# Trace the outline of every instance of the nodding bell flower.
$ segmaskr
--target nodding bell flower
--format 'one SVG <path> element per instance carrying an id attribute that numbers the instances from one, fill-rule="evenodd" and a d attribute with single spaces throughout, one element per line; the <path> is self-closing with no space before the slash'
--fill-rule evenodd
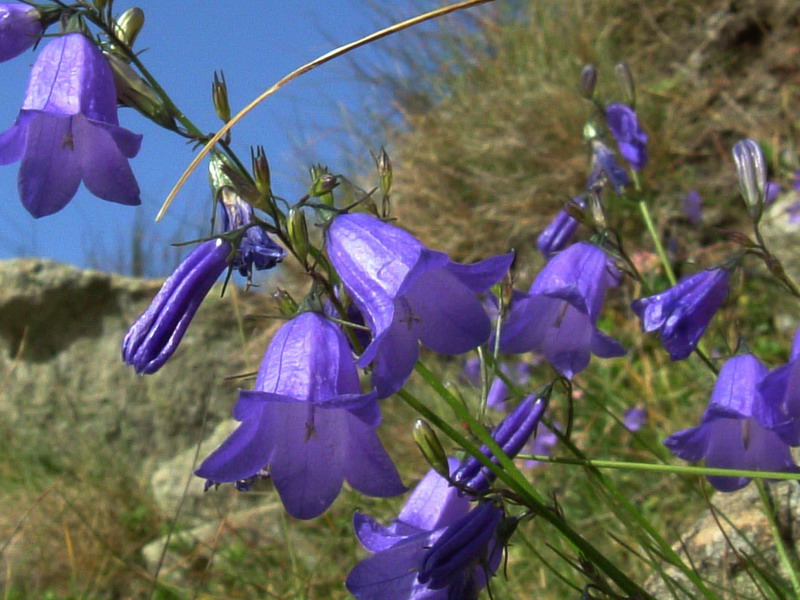
<path id="1" fill-rule="evenodd" d="M 780 416 L 779 421 L 772 429 L 790 446 L 800 446 L 800 327 L 795 334 L 788 363 L 777 368 L 764 377 L 759 385 L 758 390 L 770 406 L 774 408 Z"/>
<path id="2" fill-rule="evenodd" d="M 18 188 L 24 206 L 36 219 L 59 211 L 72 199 L 82 180 L 91 193 L 105 200 L 127 205 L 140 205 L 139 188 L 127 160 L 138 153 L 142 137 L 119 126 L 117 115 L 117 94 L 111 69 L 100 51 L 90 40 L 80 33 L 69 33 L 54 39 L 40 52 L 33 67 L 22 107 L 15 124 L 0 136 L 0 164 L 9 164 L 22 159 L 18 177 Z"/>
<path id="3" fill-rule="evenodd" d="M 647 147 L 648 137 L 640 125 L 635 110 L 624 104 L 618 103 L 606 106 L 606 117 L 609 128 L 617 143 L 620 153 L 629 163 L 635 171 L 641 171 L 645 166 L 648 160 Z"/>
<path id="4" fill-rule="evenodd" d="M 655 295 L 635 300 L 631 305 L 633 310 L 642 321 L 642 329 L 646 332 L 659 331 L 662 341 L 672 360 L 680 360 L 686 358 L 694 350 L 714 315 L 723 303 L 728 293 L 729 271 L 724 268 L 715 268 L 702 271 L 690 276 L 682 278 L 675 286 Z"/>
<path id="5" fill-rule="evenodd" d="M 264 356 L 253 391 L 241 391 L 232 416 L 242 424 L 196 470 L 196 475 L 215 483 L 244 481 L 267 469 L 287 511 L 296 518 L 311 519 L 323 513 L 337 497 L 345 479 L 355 489 L 370 496 L 387 497 L 403 493 L 406 489 L 375 431 L 381 421 L 375 390 L 362 394 L 358 375 L 346 337 L 338 327 L 321 314 L 306 311 L 284 324 L 275 334 Z"/>
<path id="6" fill-rule="evenodd" d="M 232 262 L 232 267 L 249 280 L 252 278 L 253 270 L 264 270 L 273 268 L 285 258 L 286 251 L 272 240 L 267 233 L 260 226 L 249 226 L 253 220 L 253 207 L 245 201 L 230 187 L 222 187 L 219 192 L 218 198 L 222 206 L 222 219 L 223 231 L 230 231 L 247 227 L 240 241 L 235 255 Z"/>
<path id="7" fill-rule="evenodd" d="M 536 430 L 547 406 L 546 399 L 528 396 L 502 421 L 492 433 L 492 437 L 508 457 L 512 458 L 516 456 Z M 474 456 L 469 456 L 453 475 L 453 480 L 469 491 L 479 493 L 487 491 L 495 475 L 490 471 Z M 480 452 L 497 464 L 498 460 L 491 452 L 487 446 L 482 446 Z"/>
<path id="8" fill-rule="evenodd" d="M 781 422 L 782 418 L 776 407 L 765 401 L 757 388 L 769 371 L 754 355 L 744 354 L 730 359 L 723 365 L 716 382 L 707 408 L 702 417 L 700 425 L 673 434 L 663 442 L 676 456 L 691 462 L 705 459 L 705 467 L 784 472 L 797 472 L 788 444 L 771 429 Z M 750 478 L 727 476 L 707 476 L 708 480 L 715 489 L 726 492 L 734 491 L 742 488 L 750 482 Z"/>
<path id="9" fill-rule="evenodd" d="M 43 26 L 40 12 L 28 4 L 14 3 L 0 3 L 0 62 L 6 61 L 19 55 L 32 46 L 38 41 L 43 32 Z"/>
<path id="10" fill-rule="evenodd" d="M 356 565 L 347 577 L 346 585 L 351 594 L 360 600 L 444 600 L 448 598 L 475 600 L 487 581 L 498 569 L 502 555 L 502 545 L 496 533 L 503 516 L 502 511 L 491 502 L 483 502 L 470 512 L 469 501 L 432 469 L 414 489 L 396 520 L 388 526 L 382 526 L 366 514 L 356 513 L 353 522 L 356 535 L 363 546 L 373 554 Z M 449 460 L 451 473 L 458 463 L 454 458 Z"/>
<path id="11" fill-rule="evenodd" d="M 367 214 L 352 213 L 336 216 L 327 232 L 327 249 L 329 257 L 347 292 L 362 315 L 372 334 L 372 340 L 357 362 L 362 368 L 373 362 L 373 380 L 380 397 L 386 397 L 400 389 L 412 371 L 419 354 L 419 341 L 436 352 L 447 354 L 462 354 L 487 341 L 491 331 L 491 322 L 478 297 L 504 276 L 514 258 L 511 253 L 490 258 L 471 265 L 452 262 L 446 254 L 430 250 L 410 234 Z"/>
<path id="12" fill-rule="evenodd" d="M 158 371 L 176 350 L 198 308 L 216 281 L 228 266 L 232 248 L 228 243 L 220 239 L 205 241 L 193 250 L 165 282 L 148 308 L 130 327 L 123 340 L 122 353 L 124 362 L 133 366 L 137 373 L 150 374 Z"/>
<path id="13" fill-rule="evenodd" d="M 500 352 L 517 353 L 532 351 L 544 355 L 548 362 L 564 376 L 570 378 L 588 365 L 592 354 L 606 358 L 624 355 L 626 350 L 616 341 L 598 330 L 596 326 L 608 287 L 617 285 L 619 275 L 604 250 L 588 242 L 579 242 L 554 256 L 536 277 L 528 292 L 513 302 L 500 334 Z"/>

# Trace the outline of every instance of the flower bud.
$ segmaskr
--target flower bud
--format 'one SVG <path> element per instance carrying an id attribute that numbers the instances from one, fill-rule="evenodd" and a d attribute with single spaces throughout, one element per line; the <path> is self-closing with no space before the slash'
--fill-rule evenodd
<path id="1" fill-rule="evenodd" d="M 597 81 L 598 74 L 596 67 L 592 64 L 586 64 L 582 69 L 580 76 L 580 86 L 585 98 L 590 99 L 593 97 Z"/>
<path id="2" fill-rule="evenodd" d="M 223 123 L 229 123 L 231 116 L 231 111 L 229 103 L 227 86 L 223 71 L 220 71 L 219 76 L 215 70 L 214 75 L 214 80 L 212 84 L 212 99 L 217 116 L 221 119 Z"/>
<path id="3" fill-rule="evenodd" d="M 292 317 L 296 315 L 298 310 L 298 304 L 288 291 L 279 288 L 273 293 L 272 297 L 281 315 L 289 317 Z"/>
<path id="4" fill-rule="evenodd" d="M 251 147 L 251 160 L 253 176 L 257 190 L 260 194 L 266 198 L 270 198 L 272 195 L 270 170 L 268 161 L 263 146 L 257 146 L 254 152 Z"/>
<path id="5" fill-rule="evenodd" d="M 333 206 L 334 202 L 332 191 L 338 184 L 337 178 L 326 169 L 328 168 L 318 165 L 311 168 L 312 185 L 309 191 L 309 196 L 317 198 L 324 204 L 329 206 Z"/>
<path id="6" fill-rule="evenodd" d="M 499 425 L 492 434 L 492 438 L 508 457 L 513 458 L 521 449 L 535 431 L 542 417 L 547 406 L 547 400 L 543 398 L 537 398 L 532 395 L 524 399 Z M 487 491 L 495 475 L 485 468 L 477 458 L 470 456 L 462 464 L 454 474 L 453 480 L 469 490 L 478 493 Z M 483 455 L 491 458 L 492 462 L 498 463 L 497 457 L 492 456 L 487 446 L 482 446 L 480 450 Z"/>
<path id="7" fill-rule="evenodd" d="M 733 149 L 733 154 L 737 170 L 741 192 L 747 206 L 748 212 L 754 223 L 759 223 L 763 209 L 767 180 L 766 168 L 763 154 L 757 142 L 748 137 L 736 143 Z"/>
<path id="8" fill-rule="evenodd" d="M 389 194 L 391 189 L 393 173 L 391 161 L 384 147 L 382 147 L 379 154 L 375 158 L 377 168 L 380 179 L 380 187 L 381 191 L 384 196 Z"/>
<path id="9" fill-rule="evenodd" d="M 136 38 L 143 27 L 145 20 L 145 15 L 142 9 L 137 7 L 132 7 L 124 12 L 117 20 L 114 27 L 115 34 L 119 40 L 128 46 L 128 48 L 132 48 Z"/>
<path id="10" fill-rule="evenodd" d="M 150 120 L 167 129 L 175 131 L 177 127 L 173 116 L 163 101 L 143 78 L 138 75 L 130 65 L 116 54 L 109 52 L 103 53 L 111 68 L 117 93 L 117 101 L 121 104 L 135 109 Z"/>
<path id="11" fill-rule="evenodd" d="M 615 67 L 615 74 L 618 82 L 622 90 L 624 100 L 626 104 L 633 108 L 635 107 L 636 99 L 636 93 L 634 79 L 632 73 L 628 64 L 624 62 L 619 62 Z"/>
<path id="12" fill-rule="evenodd" d="M 302 208 L 293 208 L 289 210 L 286 221 L 287 232 L 293 248 L 300 261 L 305 264 L 308 256 L 309 248 L 309 235 L 305 215 Z"/>
<path id="13" fill-rule="evenodd" d="M 107 0 L 93 0 L 93 4 L 98 11 L 101 12 L 104 10 L 107 4 Z"/>
<path id="14" fill-rule="evenodd" d="M 428 422 L 421 419 L 417 419 L 413 428 L 413 438 L 429 465 L 440 475 L 445 478 L 449 478 L 450 470 L 446 454 L 436 434 Z"/>

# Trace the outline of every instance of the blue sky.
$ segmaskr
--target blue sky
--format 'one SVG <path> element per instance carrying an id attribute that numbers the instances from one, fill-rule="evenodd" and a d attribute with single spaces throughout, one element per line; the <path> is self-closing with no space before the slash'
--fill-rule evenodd
<path id="1" fill-rule="evenodd" d="M 337 46 L 370 33 L 386 22 L 376 15 L 371 0 L 195 0 L 191 2 L 141 1 L 136 4 L 145 10 L 146 24 L 136 43 L 136 51 L 147 49 L 141 58 L 181 108 L 201 129 L 212 131 L 220 127 L 209 98 L 213 70 L 224 69 L 234 112 L 289 71 Z M 140 153 L 131 163 L 140 185 L 143 207 L 134 210 L 92 197 L 83 187 L 67 207 L 55 215 L 34 220 L 20 204 L 16 189 L 17 164 L 0 167 L 0 193 L 4 199 L 3 217 L 0 221 L 0 259 L 18 256 L 43 256 L 82 266 L 100 264 L 112 269 L 126 248 L 137 212 L 150 223 L 168 192 L 193 157 L 193 151 L 177 136 L 158 128 L 130 109 L 120 110 L 121 125 L 145 135 Z M 313 162 L 342 167 L 346 162 L 342 151 L 369 156 L 367 146 L 348 143 L 346 112 L 354 114 L 375 95 L 366 84 L 356 82 L 341 58 L 294 81 L 256 109 L 234 130 L 233 145 L 242 158 L 249 156 L 249 144 L 264 144 L 270 161 L 274 192 L 289 199 L 302 196 L 308 166 Z M 207 219 L 209 191 L 204 169 L 196 171 L 162 222 L 148 227 L 148 245 L 155 254 L 171 242 L 193 237 Z M 35 54 L 30 51 L 0 66 L 0 88 L 4 101 L 0 107 L 0 131 L 11 126 L 18 112 Z M 443 4 L 434 0 L 419 0 L 395 11 L 405 17 Z M 377 60 L 379 49 L 367 47 L 350 55 L 357 61 Z M 121 12 L 134 4 L 117 0 L 114 11 Z M 376 149 L 386 140 L 375 139 L 369 144 Z"/>

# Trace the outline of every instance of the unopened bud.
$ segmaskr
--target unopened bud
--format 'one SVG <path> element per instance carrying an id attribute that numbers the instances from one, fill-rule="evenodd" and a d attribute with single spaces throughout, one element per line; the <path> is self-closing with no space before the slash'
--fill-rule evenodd
<path id="1" fill-rule="evenodd" d="M 391 189 L 393 174 L 391 161 L 385 149 L 386 148 L 381 148 L 380 153 L 375 157 L 377 169 L 380 179 L 380 188 L 383 195 L 385 196 L 389 194 Z"/>
<path id="2" fill-rule="evenodd" d="M 338 184 L 338 180 L 336 176 L 330 173 L 326 167 L 318 165 L 311 168 L 310 172 L 312 180 L 312 184 L 309 192 L 309 196 L 317 198 L 324 204 L 330 206 L 334 203 L 332 191 Z"/>
<path id="3" fill-rule="evenodd" d="M 231 116 L 231 111 L 229 103 L 227 86 L 223 71 L 220 71 L 219 76 L 215 70 L 212 86 L 212 97 L 213 103 L 217 116 L 221 119 L 223 123 L 229 123 Z"/>
<path id="4" fill-rule="evenodd" d="M 173 116 L 163 101 L 144 79 L 124 60 L 118 55 L 112 52 L 108 52 L 104 54 L 111 68 L 117 93 L 117 99 L 120 104 L 134 108 L 144 116 L 163 127 L 174 131 L 177 127 Z"/>
<path id="5" fill-rule="evenodd" d="M 293 208 L 289 210 L 286 221 L 287 233 L 293 249 L 301 262 L 305 265 L 309 250 L 309 237 L 306 219 L 302 208 Z"/>
<path id="6" fill-rule="evenodd" d="M 619 62 L 615 67 L 615 74 L 622 91 L 625 103 L 634 109 L 636 102 L 636 93 L 634 79 L 632 73 L 628 64 L 624 62 Z"/>
<path id="7" fill-rule="evenodd" d="M 598 74 L 597 70 L 593 64 L 586 64 L 582 69 L 580 76 L 580 86 L 585 98 L 590 99 L 593 97 L 597 81 Z"/>
<path id="8" fill-rule="evenodd" d="M 289 317 L 296 315 L 298 309 L 298 305 L 297 303 L 288 291 L 278 288 L 276 292 L 273 293 L 272 297 L 281 315 Z"/>
<path id="9" fill-rule="evenodd" d="M 737 170 L 741 192 L 744 199 L 750 216 L 754 223 L 759 223 L 763 209 L 767 180 L 766 167 L 763 154 L 757 142 L 748 137 L 736 143 L 733 149 L 733 154 Z"/>
<path id="10" fill-rule="evenodd" d="M 251 147 L 251 160 L 253 176 L 257 190 L 266 198 L 270 198 L 272 195 L 270 170 L 268 161 L 263 146 L 257 146 L 254 152 Z"/>
<path id="11" fill-rule="evenodd" d="M 420 419 L 415 422 L 413 429 L 413 437 L 423 456 L 432 468 L 440 475 L 445 478 L 449 478 L 449 466 L 446 454 L 436 434 L 428 422 Z"/>
<path id="12" fill-rule="evenodd" d="M 93 0 L 93 4 L 98 11 L 102 12 L 105 8 L 107 4 L 107 0 Z"/>
<path id="13" fill-rule="evenodd" d="M 124 12 L 117 20 L 114 27 L 114 31 L 118 39 L 132 49 L 136 38 L 143 27 L 145 20 L 145 15 L 142 9 L 137 7 L 132 7 Z"/>

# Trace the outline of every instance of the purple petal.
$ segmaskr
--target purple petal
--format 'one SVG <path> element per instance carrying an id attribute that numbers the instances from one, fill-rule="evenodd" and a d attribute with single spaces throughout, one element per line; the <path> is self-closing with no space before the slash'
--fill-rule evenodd
<path id="1" fill-rule="evenodd" d="M 22 112 L 19 116 L 15 124 L 9 129 L 0 135 L 0 165 L 10 164 L 19 160 L 23 155 L 26 143 L 28 127 L 28 122 L 35 117 L 35 113 Z"/>
<path id="2" fill-rule="evenodd" d="M 262 403 L 259 411 L 251 415 L 210 455 L 203 462 L 199 468 L 195 471 L 195 475 L 213 482 L 233 482 L 251 477 L 266 466 L 269 461 L 273 446 L 270 426 L 273 424 L 264 410 L 267 405 Z"/>
<path id="3" fill-rule="evenodd" d="M 33 45 L 43 33 L 43 29 L 39 12 L 29 5 L 17 3 L 1 3 L 0 8 L 0 62 L 8 60 L 17 56 Z"/>
<path id="4" fill-rule="evenodd" d="M 752 355 L 747 354 L 734 357 L 726 362 L 720 371 L 705 414 L 703 418 L 704 422 L 712 418 L 724 417 L 748 418 L 753 416 L 755 404 L 763 401 L 757 390 L 757 386 L 768 373 L 768 368 Z"/>
<path id="5" fill-rule="evenodd" d="M 357 538 L 364 548 L 373 553 L 386 550 L 404 541 L 413 535 L 426 532 L 411 526 L 395 522 L 389 527 L 382 526 L 369 516 L 356 511 L 353 518 L 353 527 Z"/>
<path id="6" fill-rule="evenodd" d="M 414 331 L 407 323 L 399 318 L 384 335 L 380 345 L 373 346 L 375 351 L 373 364 L 372 381 L 378 392 L 378 398 L 385 398 L 400 390 L 412 372 L 420 352 L 418 338 Z M 366 366 L 365 355 L 359 361 L 360 366 Z"/>
<path id="7" fill-rule="evenodd" d="M 405 296 L 411 308 L 414 330 L 424 344 L 436 352 L 446 354 L 460 354 L 468 351 L 487 341 L 491 330 L 491 323 L 475 293 L 464 285 L 447 270 L 441 268 L 428 271 L 418 277 L 414 285 Z"/>
<path id="8" fill-rule="evenodd" d="M 126 205 L 137 205 L 141 204 L 139 187 L 127 160 L 120 151 L 110 133 L 104 128 L 96 126 L 81 115 L 73 117 L 73 131 L 75 150 L 81 160 L 81 171 L 85 185 L 94 195 L 106 200 Z"/>
<path id="9" fill-rule="evenodd" d="M 346 477 L 348 482 L 354 489 L 370 496 L 379 497 L 390 497 L 404 493 L 407 489 L 403 484 L 395 466 L 383 447 L 373 427 L 368 425 L 351 414 L 345 412 L 345 419 L 349 427 L 345 435 L 348 440 L 348 459 L 346 467 Z"/>
<path id="10" fill-rule="evenodd" d="M 469 500 L 459 495 L 457 489 L 449 485 L 448 481 L 431 469 L 417 485 L 411 493 L 396 521 L 420 530 L 431 531 L 449 525 L 469 512 Z M 460 462 L 451 457 L 448 461 L 451 475 Z"/>
<path id="11" fill-rule="evenodd" d="M 28 122 L 26 146 L 18 176 L 19 192 L 24 206 L 36 218 L 52 214 L 60 210 L 70 201 L 77 191 L 81 178 L 80 159 L 74 148 L 74 142 L 70 117 L 59 117 L 41 113 Z"/>
<path id="12" fill-rule="evenodd" d="M 500 409 L 502 409 L 510 394 L 507 386 L 503 380 L 499 377 L 495 377 L 493 380 L 487 395 L 487 405 L 491 407 Z"/>
<path id="13" fill-rule="evenodd" d="M 710 424 L 701 424 L 701 425 L 680 431 L 670 436 L 664 441 L 664 445 L 674 454 L 680 458 L 689 462 L 695 462 L 700 460 L 706 453 L 708 445 L 709 430 Z"/>
<path id="14" fill-rule="evenodd" d="M 468 265 L 454 262 L 450 262 L 446 267 L 448 271 L 457 277 L 460 282 L 476 293 L 481 294 L 487 292 L 491 286 L 500 281 L 510 268 L 514 258 L 514 252 L 488 258 L 478 262 Z"/>

